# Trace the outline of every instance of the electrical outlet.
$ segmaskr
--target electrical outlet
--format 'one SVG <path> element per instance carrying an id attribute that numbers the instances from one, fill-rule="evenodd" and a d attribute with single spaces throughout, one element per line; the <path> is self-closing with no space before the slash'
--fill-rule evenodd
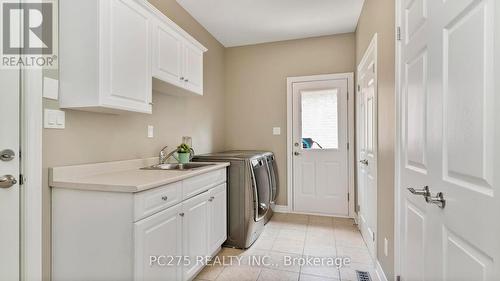
<path id="1" fill-rule="evenodd" d="M 154 126 L 152 125 L 148 125 L 147 128 L 147 137 L 150 138 L 154 138 Z"/>
<path id="2" fill-rule="evenodd" d="M 388 239 L 386 238 L 384 238 L 384 255 L 387 256 L 388 256 Z"/>

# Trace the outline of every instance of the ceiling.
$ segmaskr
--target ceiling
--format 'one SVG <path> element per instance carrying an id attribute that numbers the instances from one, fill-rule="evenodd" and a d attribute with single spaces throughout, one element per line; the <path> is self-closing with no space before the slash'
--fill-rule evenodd
<path id="1" fill-rule="evenodd" d="M 345 33 L 355 31 L 364 0 L 176 0 L 186 10 L 221 43 L 226 47 L 238 46 L 303 38 Z"/>

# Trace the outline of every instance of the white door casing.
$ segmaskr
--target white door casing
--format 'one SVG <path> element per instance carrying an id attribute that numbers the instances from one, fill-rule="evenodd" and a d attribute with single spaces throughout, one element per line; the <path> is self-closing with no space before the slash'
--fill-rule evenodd
<path id="1" fill-rule="evenodd" d="M 357 124 L 356 128 L 357 134 L 357 179 L 357 190 L 359 210 L 358 211 L 358 221 L 360 230 L 372 257 L 376 259 L 377 219 L 377 152 L 378 148 L 377 133 L 377 111 L 378 113 L 377 100 L 377 34 L 375 34 L 358 67 L 357 78 L 358 85 L 356 98 L 357 114 Z"/>
<path id="2" fill-rule="evenodd" d="M 403 280 L 500 280 L 500 226 L 497 222 L 497 216 L 500 212 L 500 174 L 497 169 L 500 165 L 500 107 L 498 74 L 500 70 L 500 23 L 500 9 L 495 0 L 430 1 L 422 0 L 404 0 L 400 8 L 402 41 L 400 47 L 401 88 L 399 105 L 401 114 L 399 146 L 400 198 L 399 222 L 401 275 Z M 433 197 L 441 191 L 446 201 L 444 208 L 425 201 L 424 196 L 411 194 L 406 188 L 420 189 L 427 185 Z"/>
<path id="3" fill-rule="evenodd" d="M 293 103 L 292 108 L 293 171 L 293 207 L 295 212 L 310 213 L 316 213 L 330 215 L 349 216 L 348 198 L 349 186 L 348 172 L 349 168 L 347 142 L 348 144 L 348 113 L 347 109 L 348 79 L 326 79 L 328 80 L 296 82 L 292 84 Z M 315 135 L 313 149 L 303 149 L 301 139 L 313 137 L 309 135 L 302 135 L 309 134 Z M 325 149 L 319 149 L 321 145 Z"/>
<path id="4" fill-rule="evenodd" d="M 11 176 L 18 182 L 10 187 L 0 187 L 0 280 L 19 280 L 20 276 L 20 192 L 19 184 L 20 164 L 19 158 L 20 146 L 20 95 L 21 91 L 20 84 L 20 69 L 0 69 L 0 84 L 2 88 L 2 92 L 0 95 L 0 128 L 1 132 L 0 139 L 0 151 L 10 148 L 16 155 L 9 161 L 4 161 L 0 160 L 0 178 L 5 181 L 7 176 Z"/>

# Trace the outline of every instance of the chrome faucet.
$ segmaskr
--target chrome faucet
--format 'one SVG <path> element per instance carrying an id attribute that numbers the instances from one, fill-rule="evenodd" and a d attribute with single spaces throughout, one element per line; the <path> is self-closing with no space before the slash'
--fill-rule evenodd
<path id="1" fill-rule="evenodd" d="M 165 164 L 168 159 L 171 155 L 172 154 L 169 154 L 170 156 L 167 155 L 165 151 L 168 147 L 168 145 L 165 146 L 160 150 L 159 155 L 159 164 Z M 176 151 L 175 149 L 174 152 Z"/>
<path id="2" fill-rule="evenodd" d="M 168 147 L 168 145 L 167 145 L 160 150 L 159 155 L 159 164 L 165 164 L 171 156 L 172 157 L 178 150 L 177 148 L 171 151 L 170 153 L 166 154 L 166 152 L 165 152 Z M 195 152 L 193 148 L 190 148 L 190 156 L 189 161 L 191 161 L 195 154 Z"/>

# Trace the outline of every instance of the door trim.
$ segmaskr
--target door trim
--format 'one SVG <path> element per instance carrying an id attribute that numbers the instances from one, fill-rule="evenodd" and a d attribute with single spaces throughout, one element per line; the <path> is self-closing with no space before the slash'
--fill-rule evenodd
<path id="1" fill-rule="evenodd" d="M 293 157 L 293 145 L 292 139 L 293 127 L 292 118 L 293 96 L 293 83 L 302 82 L 307 82 L 327 80 L 334 80 L 347 79 L 348 84 L 347 89 L 348 106 L 347 110 L 348 120 L 348 141 L 349 145 L 348 154 L 348 194 L 349 198 L 348 207 L 348 217 L 355 218 L 354 182 L 354 157 L 354 134 L 355 130 L 354 121 L 354 74 L 350 72 L 348 73 L 327 74 L 306 76 L 287 77 L 287 176 L 287 211 L 291 213 L 296 213 L 293 204 L 293 169 L 292 165 Z"/>
<path id="2" fill-rule="evenodd" d="M 359 75 L 360 70 L 366 66 L 367 60 L 373 56 L 373 64 L 375 81 L 374 82 L 375 86 L 374 87 L 375 91 L 374 96 L 374 115 L 375 115 L 373 127 L 374 133 L 375 146 L 374 151 L 374 156 L 376 168 L 375 169 L 376 172 L 375 177 L 375 201 L 376 203 L 374 212 L 375 214 L 375 230 L 374 253 L 373 259 L 377 260 L 378 252 L 378 243 L 379 239 L 378 230 L 378 165 L 378 33 L 375 33 L 372 38 L 369 45 L 366 49 L 360 62 L 357 67 L 356 78 L 358 84 L 360 80 Z M 360 142 L 356 138 L 356 146 L 354 150 L 356 151 L 356 157 L 358 157 L 358 146 Z M 359 93 L 357 87 L 356 89 L 356 101 Z M 358 225 L 360 220 L 357 212 L 356 214 Z M 358 196 L 358 187 L 356 184 L 356 193 Z M 357 104 L 356 106 L 355 106 L 357 111 Z"/>
<path id="3" fill-rule="evenodd" d="M 394 194 L 394 209 L 395 207 L 394 221 L 394 277 L 395 281 L 401 274 L 401 267 L 400 254 L 401 246 L 400 219 L 401 221 L 400 207 L 401 203 L 400 198 L 400 184 L 401 186 L 400 177 L 401 168 L 400 164 L 401 146 L 400 140 L 401 132 L 401 85 L 401 45 L 402 31 L 398 30 L 401 25 L 402 18 L 400 10 L 402 4 L 401 0 L 395 0 L 395 30 L 396 34 L 395 47 L 395 104 L 396 109 L 395 112 L 396 117 L 395 140 L 395 157 Z M 400 37 L 398 39 L 398 32 Z"/>
<path id="4" fill-rule="evenodd" d="M 22 110 L 21 117 L 22 131 L 21 144 L 23 151 L 23 155 L 21 161 L 21 172 L 26 179 L 23 184 L 21 190 L 21 237 L 20 241 L 21 247 L 21 254 L 20 271 L 22 280 L 43 280 L 43 223 L 42 194 L 43 190 L 42 177 L 42 134 L 43 110 L 42 87 L 43 71 L 40 69 L 29 69 L 27 70 L 22 70 L 21 81 L 23 94 L 21 109 Z"/>

